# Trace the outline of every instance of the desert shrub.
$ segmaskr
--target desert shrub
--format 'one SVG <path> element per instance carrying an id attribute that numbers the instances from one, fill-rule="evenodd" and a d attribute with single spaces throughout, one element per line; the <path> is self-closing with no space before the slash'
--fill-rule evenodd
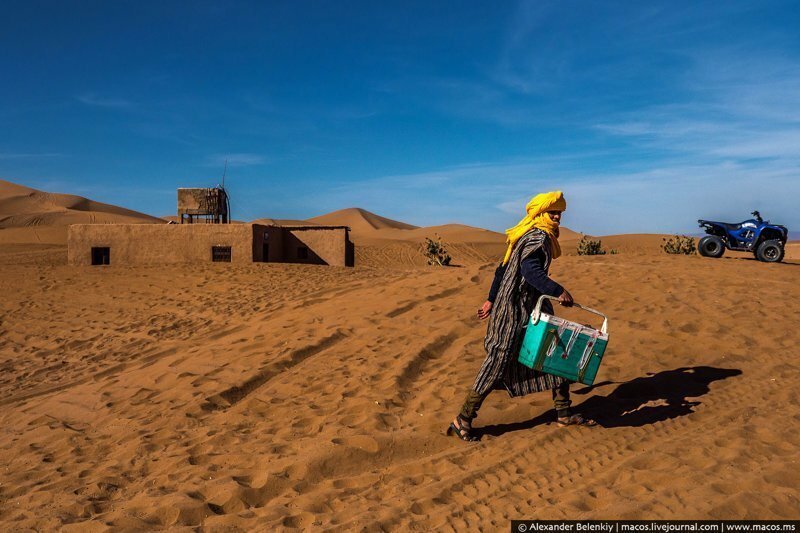
<path id="1" fill-rule="evenodd" d="M 584 234 L 578 244 L 577 251 L 578 255 L 605 255 L 606 253 L 602 248 L 602 244 L 601 240 L 590 240 Z"/>
<path id="2" fill-rule="evenodd" d="M 423 252 L 427 259 L 429 265 L 448 266 L 453 258 L 448 254 L 441 238 L 437 233 L 435 241 L 427 237 L 423 247 Z"/>
<path id="3" fill-rule="evenodd" d="M 668 239 L 666 238 L 662 238 L 663 243 L 661 247 L 665 253 L 672 254 L 693 255 L 696 251 L 696 247 L 695 240 L 691 237 L 676 235 Z"/>
<path id="4" fill-rule="evenodd" d="M 609 253 L 611 254 L 609 255 L 614 255 L 619 254 L 619 251 L 616 249 L 611 249 Z"/>

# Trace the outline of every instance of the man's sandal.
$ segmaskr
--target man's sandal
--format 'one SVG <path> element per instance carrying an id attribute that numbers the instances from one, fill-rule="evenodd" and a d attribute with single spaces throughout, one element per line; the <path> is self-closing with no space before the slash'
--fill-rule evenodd
<path id="1" fill-rule="evenodd" d="M 560 427 L 564 427 L 576 425 L 576 426 L 593 427 L 597 425 L 597 422 L 589 418 L 585 418 L 578 414 L 574 414 L 566 417 L 561 417 L 557 418 L 557 425 Z"/>
<path id="2" fill-rule="evenodd" d="M 455 420 L 451 422 L 446 432 L 447 437 L 448 436 L 454 435 L 464 441 L 471 442 L 479 441 L 479 437 L 471 434 L 471 428 L 468 424 L 466 428 L 464 423 L 469 424 L 469 421 L 458 415 Z M 455 425 L 457 421 L 459 425 Z"/>

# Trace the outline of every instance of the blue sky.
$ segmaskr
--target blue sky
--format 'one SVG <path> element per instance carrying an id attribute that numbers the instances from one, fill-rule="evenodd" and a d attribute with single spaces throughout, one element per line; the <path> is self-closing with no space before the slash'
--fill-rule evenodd
<path id="1" fill-rule="evenodd" d="M 5 2 L 0 27 L 0 178 L 55 192 L 73 193 L 157 215 L 174 214 L 177 186 L 214 186 L 226 160 L 235 218 L 305 218 L 354 205 L 420 226 L 456 222 L 502 231 L 522 217 L 525 203 L 535 192 L 562 189 L 569 203 L 564 225 L 591 234 L 630 232 L 695 232 L 698 217 L 738 222 L 756 208 L 773 221 L 800 229 L 800 3 L 776 1 L 664 2 L 355 2 L 271 2 Z"/>

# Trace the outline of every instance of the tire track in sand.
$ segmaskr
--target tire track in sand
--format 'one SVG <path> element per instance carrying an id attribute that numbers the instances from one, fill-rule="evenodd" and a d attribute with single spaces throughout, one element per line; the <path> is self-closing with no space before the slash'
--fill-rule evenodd
<path id="1" fill-rule="evenodd" d="M 407 312 L 421 304 L 426 302 L 430 302 L 453 295 L 461 291 L 463 287 L 454 287 L 429 296 L 428 296 L 421 300 L 413 301 L 403 306 L 397 308 L 385 314 L 389 318 L 394 318 Z"/>
<path id="2" fill-rule="evenodd" d="M 399 389 L 398 396 L 403 400 L 410 392 L 410 386 L 424 373 L 426 368 L 431 361 L 439 358 L 456 340 L 459 337 L 456 331 L 451 331 L 450 333 L 440 336 L 420 350 L 417 354 L 403 369 L 397 379 L 397 384 Z"/>
<path id="3" fill-rule="evenodd" d="M 620 469 L 624 469 L 646 454 L 655 452 L 669 443 L 680 443 L 692 424 L 690 414 L 641 427 L 628 428 L 624 431 L 611 428 L 561 428 L 548 432 L 542 424 L 533 439 L 517 439 L 512 431 L 502 436 L 488 439 L 475 445 L 460 443 L 441 455 L 456 463 L 452 475 L 414 491 L 410 499 L 416 516 L 375 520 L 367 529 L 382 527 L 390 529 L 417 524 L 430 524 L 428 515 L 438 501 L 455 501 L 459 510 L 443 518 L 450 526 L 461 520 L 488 520 L 493 517 L 492 506 L 511 495 L 517 497 L 518 512 L 547 505 L 552 512 L 563 502 L 576 494 L 582 494 L 584 508 L 582 512 L 600 511 L 598 498 L 585 496 L 585 478 L 604 480 L 599 486 L 612 487 Z M 721 403 L 736 402 L 736 386 L 709 392 L 714 398 L 707 398 L 706 402 Z M 551 475 L 538 475 L 532 467 L 540 457 L 569 457 L 566 461 L 547 467 Z M 487 461 L 486 447 L 495 447 L 501 441 L 508 450 Z M 649 493 L 649 503 L 658 502 L 658 486 L 644 487 Z M 679 509 L 668 509 L 676 514 Z"/>
<path id="4" fill-rule="evenodd" d="M 235 405 L 266 384 L 277 375 L 294 367 L 309 358 L 336 344 L 346 337 L 345 333 L 340 330 L 332 335 L 324 338 L 317 343 L 293 351 L 288 358 L 271 365 L 246 381 L 207 398 L 205 403 L 200 406 L 203 411 L 210 412 L 225 410 Z"/>

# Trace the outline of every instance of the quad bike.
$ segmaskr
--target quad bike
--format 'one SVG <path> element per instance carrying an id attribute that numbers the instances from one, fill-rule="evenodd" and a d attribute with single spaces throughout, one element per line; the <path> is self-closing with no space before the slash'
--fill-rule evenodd
<path id="1" fill-rule="evenodd" d="M 702 256 L 716 258 L 721 257 L 726 249 L 754 253 L 758 260 L 768 262 L 778 262 L 783 259 L 789 230 L 784 226 L 772 224 L 763 220 L 758 211 L 751 213 L 755 218 L 736 224 L 702 220 L 698 220 L 700 227 L 703 227 L 708 235 L 700 239 L 698 246 L 698 251 Z"/>

